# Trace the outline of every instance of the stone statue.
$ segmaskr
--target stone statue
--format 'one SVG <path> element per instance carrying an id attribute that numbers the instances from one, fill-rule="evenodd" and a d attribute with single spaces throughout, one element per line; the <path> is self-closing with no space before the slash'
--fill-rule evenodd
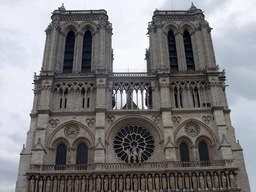
<path id="1" fill-rule="evenodd" d="M 116 187 L 115 180 L 115 176 L 113 174 L 111 181 L 111 190 L 114 192 L 115 192 L 115 185 Z"/>
<path id="2" fill-rule="evenodd" d="M 215 172 L 213 177 L 214 185 L 215 188 L 219 188 L 219 181 L 217 173 Z"/>
<path id="3" fill-rule="evenodd" d="M 94 190 L 93 185 L 93 180 L 91 176 L 90 175 L 89 182 L 89 192 L 93 192 L 93 188 Z"/>
<path id="4" fill-rule="evenodd" d="M 176 186 L 175 183 L 175 179 L 173 173 L 171 173 L 170 180 L 170 186 L 173 191 L 176 187 L 174 186 Z"/>
<path id="5" fill-rule="evenodd" d="M 188 174 L 185 174 L 185 188 L 187 189 L 191 188 L 190 187 L 189 177 Z"/>
<path id="6" fill-rule="evenodd" d="M 41 178 L 39 179 L 38 188 L 38 192 L 43 192 L 43 179 Z"/>
<path id="7" fill-rule="evenodd" d="M 30 180 L 30 192 L 34 192 L 35 181 L 33 175 L 32 178 Z"/>
<path id="8" fill-rule="evenodd" d="M 70 177 L 68 177 L 67 186 L 67 192 L 72 192 L 72 178 Z"/>
<path id="9" fill-rule="evenodd" d="M 75 179 L 75 192 L 80 192 L 79 187 L 79 178 L 77 176 Z"/>
<path id="10" fill-rule="evenodd" d="M 162 186 L 163 190 L 167 190 L 167 183 L 166 176 L 164 174 L 162 177 Z"/>
<path id="11" fill-rule="evenodd" d="M 155 188 L 158 192 L 160 189 L 160 182 L 159 177 L 157 174 L 155 177 Z"/>
<path id="12" fill-rule="evenodd" d="M 153 189 L 152 183 L 153 183 L 151 175 L 149 175 L 148 180 L 148 190 L 150 191 L 154 190 Z"/>
<path id="13" fill-rule="evenodd" d="M 195 173 L 192 174 L 192 179 L 193 189 L 197 189 L 198 188 L 197 183 L 197 178 Z"/>
<path id="14" fill-rule="evenodd" d="M 133 157 L 133 163 L 136 163 L 136 159 L 138 155 L 136 148 L 134 148 L 133 151 L 132 155 Z"/>
<path id="15" fill-rule="evenodd" d="M 212 185 L 210 173 L 207 173 L 206 179 L 207 185 L 207 186 L 210 190 L 212 187 Z"/>
<path id="16" fill-rule="evenodd" d="M 85 192 L 86 190 L 86 181 L 85 176 L 82 177 L 81 186 L 81 192 Z"/>
<path id="17" fill-rule="evenodd" d="M 131 182 L 131 181 L 129 174 L 126 178 L 126 191 L 129 190 L 130 190 Z"/>
<path id="18" fill-rule="evenodd" d="M 181 174 L 178 174 L 178 189 L 183 189 L 183 185 L 181 184 L 183 184 Z"/>
<path id="19" fill-rule="evenodd" d="M 232 189 L 238 188 L 237 187 L 237 185 L 235 175 L 234 177 L 233 172 L 230 172 L 229 179 L 230 177 L 230 185 Z"/>
<path id="20" fill-rule="evenodd" d="M 123 181 L 123 176 L 121 176 L 123 175 L 119 176 L 119 181 L 118 182 L 119 188 L 118 186 L 119 191 L 123 191 L 123 187 L 124 183 L 123 185 L 124 179 Z"/>
<path id="21" fill-rule="evenodd" d="M 126 153 L 128 158 L 128 163 L 132 162 L 131 161 L 131 153 L 129 149 L 126 149 Z"/>
<path id="22" fill-rule="evenodd" d="M 204 183 L 204 178 L 202 173 L 200 173 L 199 178 L 200 188 L 203 189 L 205 188 Z"/>
<path id="23" fill-rule="evenodd" d="M 138 159 L 140 164 L 142 161 L 142 155 L 143 151 L 140 147 L 138 154 Z"/>
<path id="24" fill-rule="evenodd" d="M 64 192 L 65 190 L 65 181 L 63 177 L 61 178 L 60 187 L 60 191 L 58 192 Z"/>
<path id="25" fill-rule="evenodd" d="M 104 184 L 104 191 L 108 191 L 108 177 L 106 175 L 104 178 L 104 182 L 103 180 Z"/>
<path id="26" fill-rule="evenodd" d="M 45 192 L 50 192 L 51 190 L 51 181 L 49 177 L 47 177 L 46 186 Z"/>
<path id="27" fill-rule="evenodd" d="M 227 184 L 226 177 L 224 173 L 225 172 L 222 172 L 221 177 L 222 182 L 222 186 L 224 189 L 227 188 Z"/>
<path id="28" fill-rule="evenodd" d="M 143 191 L 147 190 L 146 189 L 146 180 L 143 174 L 141 177 L 141 188 L 139 188 Z"/>
<path id="29" fill-rule="evenodd" d="M 101 191 L 101 179 L 99 174 L 96 179 L 96 191 L 99 192 Z"/>
<path id="30" fill-rule="evenodd" d="M 133 189 L 134 191 L 138 191 L 138 180 L 137 175 L 134 175 L 133 180 Z"/>
<path id="31" fill-rule="evenodd" d="M 55 178 L 54 176 L 53 185 L 53 190 L 51 191 L 56 192 L 57 192 L 58 181 L 56 176 Z"/>

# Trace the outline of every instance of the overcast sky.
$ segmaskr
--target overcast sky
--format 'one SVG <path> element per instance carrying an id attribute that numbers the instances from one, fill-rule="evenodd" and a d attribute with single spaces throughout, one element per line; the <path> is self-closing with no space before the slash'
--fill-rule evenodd
<path id="1" fill-rule="evenodd" d="M 82 9 L 107 9 L 110 21 L 113 25 L 113 31 L 114 67 L 115 71 L 141 71 L 145 71 L 146 65 L 144 58 L 145 50 L 148 46 L 147 25 L 151 20 L 153 12 L 156 8 L 162 10 L 186 10 L 190 8 L 192 2 L 188 0 L 94 0 L 80 1 L 40 0 L 0 0 L 0 125 L 0 192 L 7 192 L 14 191 L 18 170 L 19 154 L 26 139 L 26 134 L 29 128 L 30 120 L 29 114 L 32 108 L 33 94 L 33 72 L 39 73 L 41 67 L 45 40 L 45 30 L 50 22 L 51 12 L 60 7 L 64 1 L 67 10 Z M 256 67 L 255 63 L 256 57 L 256 0 L 194 0 L 194 5 L 203 10 L 206 17 L 213 29 L 212 35 L 217 64 L 227 72 L 227 94 L 229 106 L 231 110 L 231 120 L 236 132 L 236 136 L 244 150 L 244 155 L 251 186 L 251 191 L 256 191 L 256 141 L 255 137 L 256 113 Z"/>

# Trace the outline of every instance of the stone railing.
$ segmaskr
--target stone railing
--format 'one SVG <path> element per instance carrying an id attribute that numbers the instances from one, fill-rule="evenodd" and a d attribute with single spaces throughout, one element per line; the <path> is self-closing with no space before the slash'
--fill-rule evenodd
<path id="1" fill-rule="evenodd" d="M 121 73 L 115 72 L 117 73 L 113 73 L 112 76 L 117 77 L 149 77 L 156 76 L 156 75 L 152 73 L 148 73 L 144 72 L 146 73 L 140 72 L 133 72 L 129 73 L 131 72 L 127 73 L 123 72 L 124 73 L 119 72 Z"/>
<path id="2" fill-rule="evenodd" d="M 30 170 L 33 171 L 59 171 L 74 170 L 78 171 L 81 170 L 85 171 L 86 170 L 90 171 L 95 170 L 110 170 L 108 171 L 115 170 L 132 170 L 136 169 L 141 170 L 149 170 L 158 169 L 156 170 L 162 169 L 166 170 L 170 169 L 183 168 L 187 169 L 192 168 L 197 168 L 201 167 L 202 168 L 223 167 L 232 167 L 233 165 L 233 160 L 215 160 L 213 161 L 202 161 L 180 162 L 176 162 L 172 161 L 168 162 L 163 162 L 141 163 L 105 163 L 89 164 L 81 165 L 77 164 L 57 165 L 32 164 L 30 166 Z"/>
<path id="3" fill-rule="evenodd" d="M 54 13 L 58 13 L 73 14 L 107 14 L 107 11 L 102 9 L 100 10 L 71 10 L 73 11 L 69 10 L 64 11 L 60 10 L 55 10 Z"/>

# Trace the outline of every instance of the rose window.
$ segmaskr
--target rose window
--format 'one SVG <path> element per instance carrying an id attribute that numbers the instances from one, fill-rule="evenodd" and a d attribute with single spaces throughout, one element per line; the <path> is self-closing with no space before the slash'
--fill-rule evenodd
<path id="1" fill-rule="evenodd" d="M 77 125 L 69 125 L 65 128 L 64 132 L 65 136 L 70 139 L 74 139 L 75 138 L 79 135 L 80 129 Z"/>
<path id="2" fill-rule="evenodd" d="M 114 138 L 113 145 L 114 151 L 118 158 L 122 161 L 129 163 L 139 163 L 147 161 L 152 155 L 154 151 L 155 146 L 154 145 L 154 141 L 153 137 L 149 131 L 139 126 L 135 125 L 131 125 L 124 128 L 119 131 Z"/>
<path id="3" fill-rule="evenodd" d="M 198 136 L 200 133 L 200 128 L 197 124 L 191 123 L 189 123 L 185 125 L 185 130 L 188 135 L 194 137 Z"/>

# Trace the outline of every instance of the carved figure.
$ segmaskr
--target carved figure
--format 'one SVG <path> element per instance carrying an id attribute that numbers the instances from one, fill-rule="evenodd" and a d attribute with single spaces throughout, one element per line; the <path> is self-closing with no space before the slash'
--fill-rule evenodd
<path id="1" fill-rule="evenodd" d="M 199 178 L 200 188 L 203 189 L 205 188 L 204 183 L 204 178 L 202 173 L 200 173 Z"/>
<path id="2" fill-rule="evenodd" d="M 98 174 L 96 181 L 96 190 L 97 192 L 101 191 L 101 179 L 99 175 Z"/>
<path id="3" fill-rule="evenodd" d="M 132 157 L 133 155 L 133 163 L 136 163 L 136 159 L 138 155 L 136 148 L 133 148 Z"/>
<path id="4" fill-rule="evenodd" d="M 104 178 L 104 191 L 108 191 L 108 177 L 106 175 Z"/>
<path id="5" fill-rule="evenodd" d="M 118 187 L 119 191 L 123 191 L 123 184 L 124 180 L 123 182 L 123 176 L 121 176 L 123 175 L 119 176 L 119 180 L 118 185 L 119 183 L 119 189 Z"/>
<path id="6" fill-rule="evenodd" d="M 128 163 L 132 162 L 131 161 L 131 153 L 129 149 L 126 149 L 126 153 L 128 158 Z"/>
<path id="7" fill-rule="evenodd" d="M 138 191 L 138 182 L 137 175 L 134 175 L 133 182 L 133 189 L 134 191 Z"/>
<path id="8" fill-rule="evenodd" d="M 167 183 L 166 176 L 164 174 L 162 177 L 162 186 L 163 190 L 167 190 Z"/>
<path id="9" fill-rule="evenodd" d="M 146 190 L 146 180 L 143 174 L 141 177 L 141 190 L 144 191 Z"/>
<path id="10" fill-rule="evenodd" d="M 150 191 L 154 190 L 153 189 L 152 183 L 153 183 L 151 175 L 149 175 L 148 180 L 148 190 Z"/>
<path id="11" fill-rule="evenodd" d="M 157 174 L 155 177 L 155 188 L 156 190 L 160 190 L 160 183 L 159 176 Z"/>
<path id="12" fill-rule="evenodd" d="M 53 190 L 51 191 L 56 192 L 57 192 L 57 188 L 58 182 L 57 177 L 54 177 L 53 184 Z"/>
<path id="13" fill-rule="evenodd" d="M 126 190 L 130 190 L 131 182 L 131 180 L 129 174 L 126 178 Z"/>
<path id="14" fill-rule="evenodd" d="M 185 174 L 185 188 L 188 189 L 190 188 L 190 186 L 188 174 Z"/>
<path id="15" fill-rule="evenodd" d="M 80 192 L 79 189 L 79 178 L 77 176 L 75 179 L 75 192 Z"/>
<path id="16" fill-rule="evenodd" d="M 38 186 L 38 190 L 39 192 L 43 192 L 43 181 L 41 177 L 39 180 Z"/>
<path id="17" fill-rule="evenodd" d="M 91 176 L 90 175 L 89 182 L 89 192 L 93 192 L 93 180 Z"/>
<path id="18" fill-rule="evenodd" d="M 210 173 L 207 173 L 206 179 L 207 185 L 209 189 L 212 188 L 212 185 Z"/>
<path id="19" fill-rule="evenodd" d="M 219 188 L 219 181 L 217 173 L 215 171 L 213 179 L 214 183 L 214 187 L 217 188 Z"/>
<path id="20" fill-rule="evenodd" d="M 173 173 L 171 173 L 170 180 L 170 186 L 173 191 L 175 188 L 175 179 Z"/>
<path id="21" fill-rule="evenodd" d="M 237 185 L 235 175 L 234 177 L 233 172 L 231 172 L 229 176 L 230 180 L 230 184 L 232 189 L 238 188 L 237 187 Z"/>
<path id="22" fill-rule="evenodd" d="M 51 181 L 49 177 L 47 177 L 46 186 L 45 192 L 50 192 L 51 190 Z"/>
<path id="23" fill-rule="evenodd" d="M 178 177 L 178 189 L 183 189 L 183 187 L 182 182 L 183 184 L 181 174 L 179 174 Z"/>
<path id="24" fill-rule="evenodd" d="M 222 182 L 222 186 L 224 189 L 227 188 L 227 184 L 226 177 L 224 173 L 225 172 L 222 172 L 221 177 Z"/>
<path id="25" fill-rule="evenodd" d="M 30 192 L 34 192 L 35 181 L 33 176 L 30 181 Z"/>
<path id="26" fill-rule="evenodd" d="M 81 192 L 85 192 L 86 190 L 86 181 L 85 176 L 82 177 L 81 186 Z"/>
<path id="27" fill-rule="evenodd" d="M 192 174 L 192 179 L 193 189 L 197 189 L 198 188 L 197 183 L 197 178 L 195 173 Z"/>
<path id="28" fill-rule="evenodd" d="M 140 147 L 138 154 L 138 159 L 140 164 L 142 161 L 142 155 L 143 151 Z"/>
<path id="29" fill-rule="evenodd" d="M 113 174 L 111 181 L 111 188 L 113 192 L 115 192 L 115 176 Z"/>
<path id="30" fill-rule="evenodd" d="M 65 186 L 65 181 L 63 177 L 62 178 L 60 184 L 60 192 L 64 192 Z"/>
<path id="31" fill-rule="evenodd" d="M 71 177 L 68 177 L 67 186 L 67 192 L 72 192 L 72 181 Z"/>

